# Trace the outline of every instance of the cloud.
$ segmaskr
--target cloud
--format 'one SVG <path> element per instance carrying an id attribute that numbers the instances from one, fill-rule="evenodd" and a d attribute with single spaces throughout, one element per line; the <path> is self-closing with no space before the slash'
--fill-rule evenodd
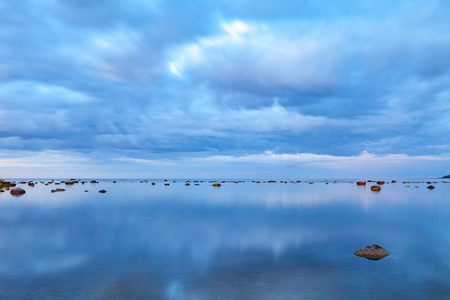
<path id="1" fill-rule="evenodd" d="M 150 160 L 186 157 L 233 156 L 260 154 L 269 149 L 278 153 L 310 153 L 335 156 L 355 156 L 365 150 L 378 155 L 401 154 L 412 156 L 447 156 L 450 132 L 449 122 L 450 66 L 444 55 L 450 51 L 447 14 L 450 8 L 444 1 L 395 2 L 381 1 L 376 4 L 345 1 L 330 5 L 321 1 L 289 2 L 279 4 L 226 1 L 201 1 L 193 5 L 183 1 L 146 3 L 139 1 L 78 2 L 26 1 L 22 3 L 1 3 L 0 42 L 5 46 L 0 49 L 0 149 L 41 152 L 47 150 L 82 153 L 94 159 L 100 153 L 112 161 L 117 157 Z"/>

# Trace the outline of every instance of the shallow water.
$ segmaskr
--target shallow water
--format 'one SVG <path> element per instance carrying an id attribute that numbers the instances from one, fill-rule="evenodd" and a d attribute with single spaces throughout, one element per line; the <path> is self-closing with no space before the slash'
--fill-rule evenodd
<path id="1" fill-rule="evenodd" d="M 161 179 L 154 185 L 127 180 L 123 181 L 102 180 L 97 184 L 20 186 L 28 192 L 20 197 L 13 197 L 8 192 L 0 193 L 0 299 L 288 299 L 448 299 L 450 294 L 450 184 L 438 182 L 435 190 L 427 190 L 427 183 L 385 184 L 380 192 L 372 192 L 369 185 L 362 187 L 350 182 L 280 183 L 224 183 L 217 189 L 207 182 L 186 187 L 181 180 L 166 187 Z M 379 244 L 392 255 L 378 261 L 372 261 L 352 255 L 354 251 L 370 244 Z M 66 192 L 50 193 L 56 187 L 65 188 Z M 101 189 L 108 190 L 104 195 L 97 192 Z"/>

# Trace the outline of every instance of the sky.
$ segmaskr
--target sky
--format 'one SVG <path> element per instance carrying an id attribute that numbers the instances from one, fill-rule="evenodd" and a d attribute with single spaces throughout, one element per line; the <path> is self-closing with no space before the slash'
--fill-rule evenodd
<path id="1" fill-rule="evenodd" d="M 36 177 L 49 178 L 81 177 L 136 178 L 349 178 L 377 176 L 439 177 L 450 173 L 450 2 L 433 0 L 401 1 L 259 1 L 233 0 L 221 1 L 65 0 L 0 0 L 0 156 L 0 178 Z"/>

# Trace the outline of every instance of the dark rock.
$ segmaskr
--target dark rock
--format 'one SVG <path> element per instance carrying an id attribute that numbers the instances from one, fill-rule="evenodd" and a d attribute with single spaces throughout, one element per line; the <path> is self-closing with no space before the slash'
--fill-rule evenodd
<path id="1" fill-rule="evenodd" d="M 366 181 L 359 181 L 358 180 L 357 185 L 364 185 L 365 186 L 366 185 Z"/>
<path id="2" fill-rule="evenodd" d="M 353 254 L 360 257 L 363 257 L 370 260 L 379 260 L 385 258 L 385 257 L 390 255 L 385 249 L 378 245 L 374 244 L 372 245 L 366 246 L 365 248 L 355 251 Z"/>
<path id="3" fill-rule="evenodd" d="M 26 193 L 26 191 L 21 188 L 12 188 L 10 191 L 11 195 L 22 195 Z"/>
<path id="4" fill-rule="evenodd" d="M 215 187 L 219 187 L 222 185 L 219 183 L 215 183 L 211 185 Z"/>
<path id="5" fill-rule="evenodd" d="M 436 188 L 432 185 L 430 185 L 426 187 L 431 190 Z"/>
<path id="6" fill-rule="evenodd" d="M 106 193 L 106 190 L 100 190 L 99 193 Z"/>
<path id="7" fill-rule="evenodd" d="M 56 192 L 64 192 L 65 190 L 66 189 L 58 188 L 50 191 L 53 193 Z"/>

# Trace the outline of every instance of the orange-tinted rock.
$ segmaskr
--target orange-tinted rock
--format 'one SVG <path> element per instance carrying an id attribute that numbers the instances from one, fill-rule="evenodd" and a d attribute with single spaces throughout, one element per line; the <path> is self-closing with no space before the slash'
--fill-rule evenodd
<path id="1" fill-rule="evenodd" d="M 358 180 L 357 185 L 364 185 L 365 186 L 366 185 L 366 181 L 359 181 Z"/>
<path id="2" fill-rule="evenodd" d="M 152 182 L 151 185 L 156 185 L 156 183 L 154 182 Z"/>
<path id="3" fill-rule="evenodd" d="M 35 183 L 31 182 L 30 183 L 29 181 L 28 186 L 33 187 L 35 186 Z"/>
<path id="4" fill-rule="evenodd" d="M 378 245 L 373 244 L 373 245 L 366 246 L 365 248 L 358 250 L 354 252 L 354 255 L 361 257 L 363 257 L 370 260 L 379 260 L 386 257 L 390 255 L 385 249 Z"/>
<path id="5" fill-rule="evenodd" d="M 52 193 L 57 192 L 63 192 L 66 190 L 64 189 L 58 188 L 54 190 L 51 190 Z"/>
<path id="6" fill-rule="evenodd" d="M 396 183 L 396 180 L 392 180 L 391 183 Z"/>
<path id="7" fill-rule="evenodd" d="M 373 185 L 375 186 L 371 186 L 371 190 L 374 191 L 378 192 L 379 190 L 380 192 L 381 188 L 379 185 Z"/>
<path id="8" fill-rule="evenodd" d="M 383 181 L 377 181 L 378 186 L 379 185 L 382 185 L 386 183 Z"/>
<path id="9" fill-rule="evenodd" d="M 215 183 L 211 185 L 215 187 L 219 187 L 222 185 L 219 183 Z"/>

